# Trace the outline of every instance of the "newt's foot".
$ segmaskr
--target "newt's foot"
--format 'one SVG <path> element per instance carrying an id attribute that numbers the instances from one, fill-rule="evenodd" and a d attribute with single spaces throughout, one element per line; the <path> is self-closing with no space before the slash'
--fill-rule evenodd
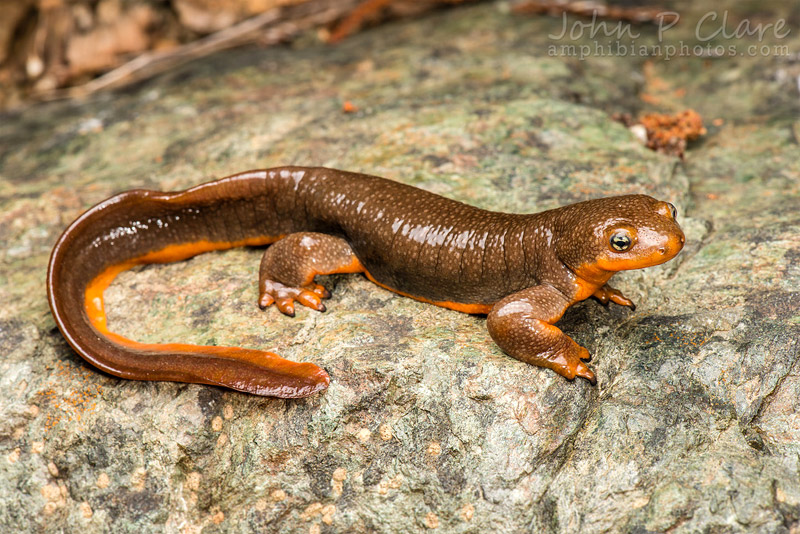
<path id="1" fill-rule="evenodd" d="M 295 316 L 294 302 L 296 301 L 303 305 L 321 312 L 326 311 L 326 307 L 321 301 L 321 299 L 330 298 L 330 292 L 321 285 L 313 283 L 303 287 L 292 287 L 270 280 L 266 280 L 261 283 L 260 294 L 258 304 L 261 309 L 265 309 L 274 303 L 280 311 L 286 315 L 293 317 Z"/>
<path id="2" fill-rule="evenodd" d="M 546 356 L 547 366 L 559 374 L 570 380 L 579 377 L 586 379 L 594 386 L 597 382 L 596 376 L 590 368 L 586 365 L 585 361 L 591 360 L 591 356 L 586 348 L 585 348 L 573 342 L 566 348 Z"/>
<path id="3" fill-rule="evenodd" d="M 592 295 L 604 305 L 607 305 L 609 301 L 631 308 L 631 310 L 635 311 L 636 307 L 633 302 L 622 294 L 622 292 L 605 284 Z"/>

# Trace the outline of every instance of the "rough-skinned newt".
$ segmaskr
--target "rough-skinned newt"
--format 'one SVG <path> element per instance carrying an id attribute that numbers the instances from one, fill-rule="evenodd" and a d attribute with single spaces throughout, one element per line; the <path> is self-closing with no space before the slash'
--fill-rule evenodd
<path id="1" fill-rule="evenodd" d="M 219 385 L 254 394 L 289 398 L 308 396 L 329 386 L 329 375 L 313 363 L 297 363 L 260 350 L 181 344 L 143 344 L 108 330 L 102 293 L 118 273 L 138 264 L 179 261 L 203 252 L 247 245 L 268 245 L 260 265 L 259 304 L 263 309 L 274 303 L 283 314 L 293 316 L 295 301 L 322 312 L 329 291 L 314 282 L 316 275 L 361 272 L 378 285 L 405 296 L 466 313 L 487 314 L 488 333 L 507 354 L 525 362 L 549 368 L 569 379 L 580 376 L 596 384 L 596 377 L 586 364 L 590 354 L 554 325 L 570 305 L 590 297 L 635 308 L 631 301 L 606 283 L 615 272 L 662 264 L 680 252 L 685 240 L 672 205 L 641 194 L 591 200 L 535 214 L 511 214 L 486 211 L 414 187 L 378 177 L 324 168 L 284 167 L 238 174 L 177 192 L 131 190 L 117 195 L 87 210 L 63 232 L 50 257 L 47 284 L 49 302 L 55 321 L 69 344 L 88 362 L 113 375 L 128 379 L 176 381 Z"/>

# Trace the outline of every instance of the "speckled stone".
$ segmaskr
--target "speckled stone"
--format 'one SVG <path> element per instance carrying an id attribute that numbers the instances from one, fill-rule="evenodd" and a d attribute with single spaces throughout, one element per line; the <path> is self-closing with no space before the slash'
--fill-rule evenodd
<path id="1" fill-rule="evenodd" d="M 152 81 L 81 103 L 52 103 L 0 118 L 0 461 L 0 529 L 4 532 L 491 532 L 797 532 L 800 527 L 800 164 L 797 56 L 648 59 L 640 56 L 578 58 L 548 53 L 562 20 L 511 15 L 504 5 L 491 2 L 366 31 L 333 48 L 309 37 L 290 47 L 231 51 L 183 67 Z M 326 276 L 322 281 L 334 294 L 324 315 L 301 307 L 294 319 L 256 307 L 259 249 L 239 249 L 123 273 L 105 294 L 112 329 L 140 341 L 177 341 L 272 349 L 291 359 L 315 362 L 329 370 L 333 382 L 326 393 L 299 401 L 260 398 L 200 385 L 122 381 L 94 371 L 69 349 L 49 314 L 43 285 L 49 250 L 62 229 L 84 208 L 120 190 L 135 188 L 177 189 L 246 169 L 290 164 L 323 165 L 382 175 L 486 208 L 518 212 L 536 211 L 600 195 L 646 193 L 676 204 L 688 244 L 677 260 L 655 268 L 623 274 L 613 280 L 638 306 L 636 311 L 589 301 L 573 307 L 559 325 L 592 353 L 598 387 L 509 359 L 491 342 L 483 319 L 427 305 L 383 291 L 359 275 Z M 609 113 L 698 109 L 710 132 L 690 148 L 685 163 L 647 150 Z M 665 42 L 690 41 L 703 8 L 687 3 L 673 4 L 686 21 L 665 34 Z M 800 15 L 778 1 L 760 2 L 751 16 L 764 23 L 784 17 L 797 29 Z M 764 42 L 798 48 L 798 31 Z M 643 43 L 658 43 L 657 27 L 637 27 Z M 359 107 L 356 113 L 343 113 L 344 100 Z M 714 3 L 719 14 L 736 3 Z"/>

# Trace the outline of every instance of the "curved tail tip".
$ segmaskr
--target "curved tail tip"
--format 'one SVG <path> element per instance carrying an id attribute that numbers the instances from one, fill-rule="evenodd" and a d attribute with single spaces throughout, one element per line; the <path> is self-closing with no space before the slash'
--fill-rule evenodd
<path id="1" fill-rule="evenodd" d="M 310 396 L 327 389 L 330 383 L 330 377 L 326 371 L 321 368 L 317 368 L 314 374 L 307 377 L 302 384 L 293 385 L 282 388 L 281 394 L 275 396 L 282 398 L 301 398 Z"/>
<path id="2" fill-rule="evenodd" d="M 313 389 L 308 395 L 327 389 L 330 383 L 330 377 L 326 370 L 322 368 L 315 366 L 317 367 L 316 371 L 312 377 L 310 377 L 314 382 Z"/>
<path id="3" fill-rule="evenodd" d="M 313 395 L 328 388 L 330 381 L 330 376 L 325 370 L 312 363 L 298 364 L 298 368 L 291 378 L 284 376 L 278 383 L 260 384 L 256 383 L 251 386 L 242 388 L 234 388 L 258 395 L 282 398 L 301 398 Z"/>

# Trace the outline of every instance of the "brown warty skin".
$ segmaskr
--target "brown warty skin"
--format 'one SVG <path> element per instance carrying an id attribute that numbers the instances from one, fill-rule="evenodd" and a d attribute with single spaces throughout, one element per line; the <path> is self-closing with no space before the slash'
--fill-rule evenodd
<path id="1" fill-rule="evenodd" d="M 102 370 L 122 378 L 215 384 L 259 395 L 300 398 L 325 389 L 331 380 L 325 371 L 312 363 L 295 363 L 268 352 L 230 347 L 138 343 L 107 330 L 102 292 L 119 272 L 138 264 L 181 260 L 206 251 L 249 245 L 269 245 L 262 259 L 259 284 L 261 308 L 274 304 L 285 314 L 294 315 L 294 301 L 323 312 L 330 292 L 313 282 L 317 274 L 362 272 L 380 286 L 406 296 L 466 313 L 487 314 L 488 333 L 505 352 L 520 360 L 552 369 L 570 380 L 579 375 L 595 384 L 595 375 L 584 362 L 590 354 L 553 325 L 569 306 L 591 296 L 634 308 L 633 303 L 606 283 L 615 272 L 660 264 L 674 257 L 685 243 L 673 205 L 642 195 L 601 198 L 531 215 L 496 213 L 476 208 L 410 186 L 377 177 L 324 168 L 284 167 L 238 174 L 183 191 L 166 193 L 138 189 L 121 193 L 89 209 L 65 230 L 51 254 L 47 283 L 49 303 L 56 322 L 70 345 L 86 360 Z"/>

